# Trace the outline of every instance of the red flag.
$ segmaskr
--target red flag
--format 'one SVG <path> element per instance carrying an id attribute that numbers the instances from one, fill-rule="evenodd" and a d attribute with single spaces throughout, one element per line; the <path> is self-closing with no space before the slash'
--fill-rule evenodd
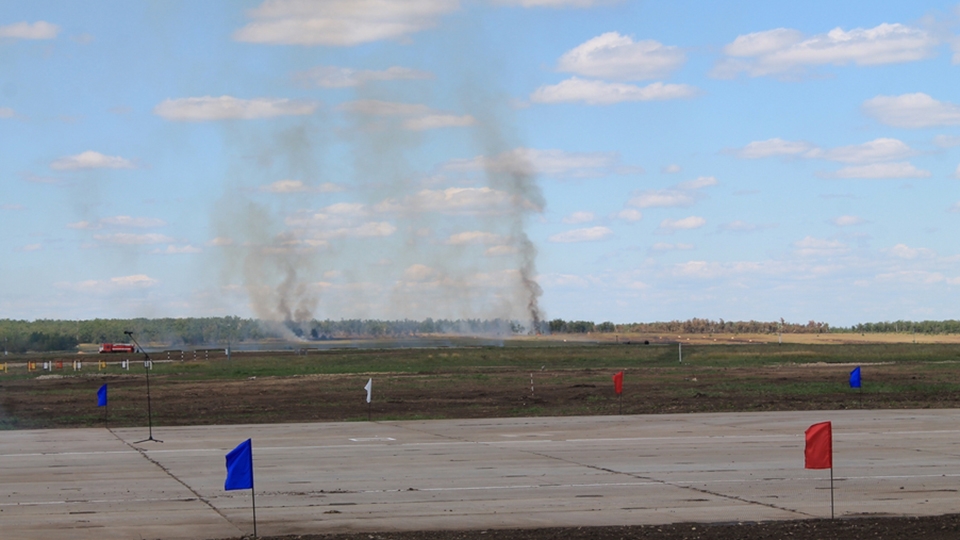
<path id="1" fill-rule="evenodd" d="M 812 425 L 805 432 L 805 468 L 810 469 L 832 469 L 832 427 L 831 422 L 823 422 Z"/>
<path id="2" fill-rule="evenodd" d="M 623 380 L 623 371 L 621 371 L 616 374 L 613 377 L 615 392 L 618 395 L 622 394 Z"/>

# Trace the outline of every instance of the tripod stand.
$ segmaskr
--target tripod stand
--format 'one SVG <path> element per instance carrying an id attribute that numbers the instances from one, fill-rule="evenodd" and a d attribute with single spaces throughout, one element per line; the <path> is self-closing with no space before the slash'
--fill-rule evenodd
<path id="1" fill-rule="evenodd" d="M 152 361 L 149 356 L 149 355 L 140 345 L 134 337 L 132 331 L 126 331 L 124 332 L 144 354 L 144 365 L 146 378 L 147 390 L 148 419 L 149 433 L 148 438 L 139 441 L 135 441 L 134 444 L 137 444 L 145 442 L 157 442 L 162 443 L 163 441 L 154 438 L 152 434 L 152 414 L 149 373 L 152 366 Z"/>

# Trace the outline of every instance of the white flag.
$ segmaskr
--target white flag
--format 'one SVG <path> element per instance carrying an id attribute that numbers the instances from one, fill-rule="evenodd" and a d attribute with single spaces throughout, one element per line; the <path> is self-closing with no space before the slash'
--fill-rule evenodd
<path id="1" fill-rule="evenodd" d="M 367 393 L 366 397 L 366 401 L 368 404 L 371 403 L 372 397 L 372 378 L 370 378 L 364 388 L 365 389 Z"/>

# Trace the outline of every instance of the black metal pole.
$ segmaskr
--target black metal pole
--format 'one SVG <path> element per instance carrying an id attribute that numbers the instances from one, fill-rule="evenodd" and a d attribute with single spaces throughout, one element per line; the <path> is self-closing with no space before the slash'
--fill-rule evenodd
<path id="1" fill-rule="evenodd" d="M 831 466 L 830 471 L 830 483 L 831 505 L 831 519 L 834 519 L 834 488 L 833 473 L 833 469 Z"/>
<path id="2" fill-rule="evenodd" d="M 155 439 L 152 435 L 152 412 L 150 386 L 149 372 L 152 365 L 152 361 L 146 351 L 136 340 L 131 331 L 125 331 L 125 333 L 144 354 L 144 365 L 146 378 L 147 392 L 148 418 L 148 438 L 136 442 L 133 444 L 137 444 L 150 441 L 163 443 L 162 440 Z"/>
<path id="3" fill-rule="evenodd" d="M 254 534 L 254 538 L 258 538 L 257 529 L 256 511 L 255 500 L 255 490 L 253 486 L 251 488 L 253 515 Z"/>

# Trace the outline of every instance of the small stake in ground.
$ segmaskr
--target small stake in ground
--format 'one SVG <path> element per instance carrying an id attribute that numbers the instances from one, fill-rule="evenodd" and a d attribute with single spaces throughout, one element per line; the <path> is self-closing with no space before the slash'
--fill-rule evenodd
<path id="1" fill-rule="evenodd" d="M 810 469 L 830 469 L 831 520 L 834 518 L 834 496 L 832 450 L 832 425 L 829 421 L 812 425 L 805 432 L 805 468 Z"/>
<path id="2" fill-rule="evenodd" d="M 370 421 L 371 417 L 372 388 L 372 378 L 370 378 L 364 388 L 366 391 L 366 402 L 368 405 L 368 421 Z"/>
<path id="3" fill-rule="evenodd" d="M 614 388 L 618 398 L 619 412 L 622 416 L 622 399 L 623 377 L 624 373 L 625 372 L 621 371 L 613 376 Z"/>

